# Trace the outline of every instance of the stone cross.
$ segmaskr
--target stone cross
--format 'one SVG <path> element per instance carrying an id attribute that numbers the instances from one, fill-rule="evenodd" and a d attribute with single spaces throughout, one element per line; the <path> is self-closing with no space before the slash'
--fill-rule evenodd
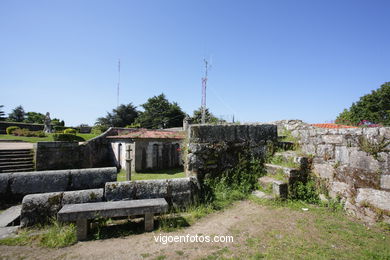
<path id="1" fill-rule="evenodd" d="M 131 147 L 128 143 L 126 146 L 126 181 L 130 181 L 131 179 L 131 160 L 132 162 L 131 155 Z"/>

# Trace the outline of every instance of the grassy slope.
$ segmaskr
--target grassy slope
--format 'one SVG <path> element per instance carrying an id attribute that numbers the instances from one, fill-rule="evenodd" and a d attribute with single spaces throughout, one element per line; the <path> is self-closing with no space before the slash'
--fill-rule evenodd
<path id="1" fill-rule="evenodd" d="M 3 140 L 18 140 L 27 142 L 34 143 L 42 141 L 53 141 L 53 137 L 51 136 L 54 134 L 48 134 L 48 136 L 43 138 L 35 137 L 25 137 L 9 135 L 0 135 L 0 139 Z M 82 134 L 78 133 L 77 136 L 83 137 L 86 141 L 91 139 L 97 136 L 98 135 L 92 134 Z"/>

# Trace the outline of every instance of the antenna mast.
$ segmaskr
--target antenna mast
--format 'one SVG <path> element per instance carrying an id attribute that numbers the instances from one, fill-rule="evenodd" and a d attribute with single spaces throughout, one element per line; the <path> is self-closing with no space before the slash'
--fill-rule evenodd
<path id="1" fill-rule="evenodd" d="M 205 66 L 205 75 L 202 79 L 202 95 L 201 108 L 202 112 L 201 123 L 204 124 L 205 124 L 206 105 L 206 92 L 208 76 L 208 62 L 205 58 L 204 60 Z"/>
<path id="2" fill-rule="evenodd" d="M 121 67 L 120 59 L 118 59 L 118 76 L 117 91 L 117 108 L 119 105 L 119 97 L 120 81 L 120 65 Z"/>

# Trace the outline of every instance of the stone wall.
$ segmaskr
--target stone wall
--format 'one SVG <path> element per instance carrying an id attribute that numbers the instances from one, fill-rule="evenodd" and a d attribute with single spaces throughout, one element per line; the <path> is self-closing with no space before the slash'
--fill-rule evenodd
<path id="1" fill-rule="evenodd" d="M 105 133 L 86 142 L 79 143 L 75 142 L 39 142 L 34 145 L 36 170 L 38 171 L 47 170 L 73 169 L 105 167 L 116 166 L 115 162 L 113 159 L 112 151 L 105 136 L 112 135 L 116 135 L 120 129 L 111 128 L 105 132 Z"/>
<path id="2" fill-rule="evenodd" d="M 76 190 L 103 188 L 106 182 L 111 182 L 116 180 L 117 171 L 116 167 L 110 167 L 108 168 L 95 168 L 71 170 L 43 171 L 31 172 L 5 173 L 0 174 L 0 204 L 5 203 L 9 203 L 13 201 L 21 201 L 24 196 L 30 194 Z"/>
<path id="3" fill-rule="evenodd" d="M 253 124 L 251 125 L 192 125 L 189 127 L 187 140 L 183 146 L 187 153 L 185 156 L 185 169 L 187 176 L 197 176 L 201 181 L 205 175 L 217 171 L 221 173 L 226 169 L 234 167 L 238 161 L 238 155 L 246 150 L 256 157 L 263 158 L 266 151 L 267 144 L 274 143 L 277 141 L 277 126 L 268 124 Z"/>
<path id="4" fill-rule="evenodd" d="M 274 122 L 281 128 L 285 128 L 291 131 L 291 134 L 298 139 L 303 152 L 313 156 L 312 172 L 326 185 L 330 198 L 340 198 L 345 204 L 345 209 L 352 214 L 367 221 L 382 220 L 390 223 L 390 127 L 329 129 L 313 127 L 297 120 L 285 120 Z"/>
<path id="5" fill-rule="evenodd" d="M 31 194 L 24 197 L 22 202 L 21 221 L 21 226 L 30 226 L 39 223 L 44 223 L 57 216 L 58 211 L 66 204 L 95 202 L 110 201 L 140 199 L 157 198 L 165 198 L 171 208 L 182 208 L 187 207 L 197 202 L 199 190 L 199 185 L 196 178 L 183 178 L 155 180 L 132 181 L 126 182 L 110 182 L 106 183 L 105 188 L 62 192 L 53 192 L 38 194 Z"/>
<path id="6" fill-rule="evenodd" d="M 27 130 L 34 131 L 39 131 L 44 129 L 44 125 L 42 124 L 23 123 L 17 122 L 8 122 L 0 121 L 0 134 L 6 134 L 6 128 L 10 127 L 11 126 L 17 126 L 20 128 L 29 129 Z"/>

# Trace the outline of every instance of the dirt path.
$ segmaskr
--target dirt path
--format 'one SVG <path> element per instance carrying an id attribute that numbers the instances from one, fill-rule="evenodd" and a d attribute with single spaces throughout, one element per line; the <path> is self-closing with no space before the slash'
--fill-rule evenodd
<path id="1" fill-rule="evenodd" d="M 232 207 L 222 212 L 212 214 L 202 219 L 191 227 L 174 232 L 158 232 L 158 231 L 125 237 L 105 240 L 82 242 L 70 247 L 56 250 L 39 248 L 40 247 L 16 247 L 0 246 L 0 255 L 5 259 L 107 259 L 198 259 L 216 253 L 220 250 L 234 250 L 240 253 L 240 246 L 246 243 L 246 240 L 253 235 L 270 231 L 270 228 L 287 229 L 294 229 L 295 224 L 293 220 L 299 218 L 301 213 L 297 212 L 289 211 L 285 209 L 268 209 L 255 203 L 248 201 L 243 201 L 237 203 Z M 195 236 L 195 235 L 212 236 L 216 235 L 220 236 L 224 235 L 233 236 L 234 243 L 173 243 L 163 244 L 155 241 L 155 236 L 163 235 L 178 236 L 186 236 L 187 234 Z M 279 217 L 277 218 L 273 217 L 276 213 Z"/>

